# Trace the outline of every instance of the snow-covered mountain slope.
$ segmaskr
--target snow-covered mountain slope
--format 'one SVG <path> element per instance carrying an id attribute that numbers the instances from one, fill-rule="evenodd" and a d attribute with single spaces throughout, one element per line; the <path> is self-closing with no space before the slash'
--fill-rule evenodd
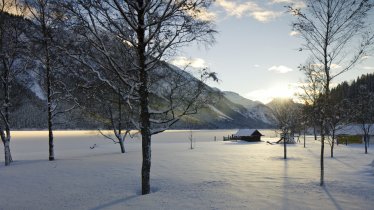
<path id="1" fill-rule="evenodd" d="M 206 104 L 205 108 L 200 109 L 197 114 L 191 115 L 181 120 L 174 128 L 194 128 L 198 129 L 203 128 L 213 129 L 220 128 L 266 128 L 273 127 L 274 123 L 271 113 L 268 107 L 259 102 L 254 102 L 239 95 L 239 94 L 231 92 L 223 92 L 217 89 L 206 86 L 207 91 L 212 100 L 210 104 Z M 29 99 L 35 103 L 41 104 L 45 103 L 45 91 L 40 87 L 44 86 L 41 84 L 42 78 L 37 77 L 44 74 L 23 74 L 18 79 L 27 85 L 24 87 L 29 89 L 29 93 L 35 95 Z M 90 122 L 89 116 L 85 116 L 83 111 L 76 111 L 67 116 L 67 118 L 77 119 L 70 121 L 71 125 L 66 125 L 60 128 L 82 128 L 91 128 L 90 125 L 86 125 L 81 122 Z M 169 83 L 160 81 L 153 85 L 151 91 L 155 97 L 157 97 L 161 105 L 165 99 L 163 92 L 168 89 Z M 186 72 L 183 72 L 182 74 L 185 80 L 197 80 L 194 77 Z M 171 68 L 167 71 L 176 71 L 176 67 Z M 37 127 L 31 124 L 26 127 L 31 128 Z M 40 112 L 42 112 L 45 107 L 40 106 Z M 179 75 L 182 70 L 178 69 Z M 195 84 L 193 81 L 191 85 Z"/>
<path id="2" fill-rule="evenodd" d="M 238 104 L 246 108 L 246 113 L 243 114 L 245 114 L 249 117 L 253 118 L 268 124 L 274 124 L 275 120 L 270 108 L 260 102 L 256 101 L 253 101 L 243 97 L 237 93 L 234 92 L 224 91 L 224 95 L 227 99 L 236 104 Z"/>
<path id="3" fill-rule="evenodd" d="M 210 99 L 204 103 L 204 107 L 194 114 L 182 119 L 174 128 L 180 128 L 193 127 L 198 129 L 203 128 L 268 128 L 273 126 L 272 120 L 267 107 L 263 104 L 246 99 L 235 93 L 223 92 L 217 89 L 204 84 L 187 71 L 181 69 L 165 62 L 160 62 L 156 69 L 152 70 L 150 74 L 150 87 L 149 85 L 151 103 L 150 108 L 155 110 L 163 108 L 170 105 L 168 96 L 171 91 L 173 92 L 173 102 L 178 101 L 179 104 L 183 104 L 186 98 L 191 97 L 189 94 L 202 86 L 203 91 L 201 97 Z M 45 71 L 43 65 L 34 58 L 36 60 L 27 59 L 27 70 L 20 73 L 15 76 L 16 82 L 19 86 L 18 90 L 22 90 L 22 96 L 28 96 L 20 100 L 18 107 L 14 107 L 13 116 L 16 120 L 11 124 L 15 128 L 44 128 L 46 108 Z M 82 107 L 93 106 L 92 102 L 87 101 L 84 97 L 91 96 L 84 91 L 75 87 L 82 80 L 90 82 L 90 87 L 100 87 L 100 90 L 110 97 L 115 93 L 110 88 L 106 89 L 105 84 L 101 84 L 101 81 L 96 79 L 96 74 L 91 75 L 86 72 L 81 72 L 83 68 L 75 66 L 75 63 L 67 58 L 58 60 L 58 64 L 62 63 L 63 68 L 55 68 L 53 75 L 56 81 L 61 80 L 65 81 L 58 86 L 55 82 L 54 84 L 57 93 L 61 88 L 65 90 L 65 86 L 75 86 L 70 90 L 74 90 L 74 96 L 81 103 Z M 104 118 L 97 110 L 93 110 L 98 116 L 94 117 L 83 110 L 75 110 L 66 116 L 62 115 L 61 119 L 56 119 L 57 122 L 64 122 L 64 126 L 56 125 L 56 128 L 68 128 L 75 129 L 90 128 L 94 129 L 103 124 L 94 122 L 96 118 Z M 114 84 L 119 84 L 118 78 L 102 69 L 105 80 L 109 80 Z M 32 24 L 23 19 L 10 16 L 6 18 L 12 18 L 16 21 L 24 22 L 23 28 L 26 29 Z M 57 106 L 63 110 L 72 106 L 69 102 L 63 102 Z M 37 53 L 39 48 L 33 45 L 32 51 Z M 137 105 L 136 101 L 133 105 L 135 111 Z M 24 30 L 27 36 L 30 30 Z M 177 86 L 183 87 L 178 89 L 172 89 Z M 34 119 L 35 121 L 23 120 L 25 119 Z M 26 65 L 18 64 L 20 68 Z M 95 60 L 89 60 L 89 62 L 95 62 Z M 27 113 L 28 109 L 33 111 Z M 105 101 L 110 101 L 107 97 Z M 79 73 L 76 69 L 80 69 Z M 25 124 L 20 122 L 28 122 Z"/>
<path id="4" fill-rule="evenodd" d="M 249 100 L 249 99 L 243 97 L 237 93 L 229 91 L 223 91 L 224 95 L 226 98 L 234 103 L 241 105 L 247 108 L 251 108 L 261 104 L 261 102 Z"/>

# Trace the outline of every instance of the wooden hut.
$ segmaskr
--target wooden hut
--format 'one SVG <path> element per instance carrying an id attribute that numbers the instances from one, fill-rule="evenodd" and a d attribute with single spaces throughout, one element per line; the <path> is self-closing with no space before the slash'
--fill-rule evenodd
<path id="1" fill-rule="evenodd" d="M 236 134 L 233 135 L 233 139 L 235 139 L 247 141 L 253 142 L 254 141 L 261 141 L 261 136 L 264 136 L 256 129 L 239 129 Z"/>

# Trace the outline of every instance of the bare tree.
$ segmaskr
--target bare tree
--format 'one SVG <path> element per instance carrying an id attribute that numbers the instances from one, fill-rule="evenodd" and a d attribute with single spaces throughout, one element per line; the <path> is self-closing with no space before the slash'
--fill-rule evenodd
<path id="1" fill-rule="evenodd" d="M 276 120 L 277 120 L 277 126 L 281 131 L 281 138 L 279 142 L 283 139 L 284 151 L 284 159 L 287 159 L 287 148 L 286 144 L 289 143 L 294 143 L 294 135 L 296 131 L 299 124 L 300 109 L 299 109 L 298 105 L 295 104 L 292 99 L 274 99 L 271 103 L 270 107 Z"/>
<path id="2" fill-rule="evenodd" d="M 40 74 L 44 76 L 48 119 L 47 117 L 48 128 L 49 150 L 49 160 L 52 161 L 55 159 L 54 144 L 54 139 L 53 132 L 57 117 L 62 114 L 69 112 L 77 107 L 77 103 L 72 93 L 74 89 L 68 83 L 64 82 L 69 80 L 69 74 L 64 70 L 69 69 L 69 60 L 63 56 L 58 47 L 64 39 L 63 35 L 65 34 L 64 27 L 64 16 L 63 12 L 59 6 L 58 1 L 54 0 L 23 0 L 30 14 L 30 20 L 33 22 L 34 30 L 31 36 L 30 55 L 35 59 L 35 69 L 37 69 L 40 63 L 44 71 Z M 62 103 L 67 101 L 72 102 L 70 106 Z"/>
<path id="3" fill-rule="evenodd" d="M 4 146 L 5 164 L 7 167 L 12 161 L 12 157 L 10 148 L 11 134 L 11 128 L 10 113 L 13 105 L 14 107 L 15 91 L 12 87 L 16 84 L 16 76 L 22 72 L 27 67 L 27 59 L 25 55 L 24 49 L 26 45 L 24 26 L 22 15 L 24 11 L 22 7 L 20 6 L 18 1 L 8 1 L 2 0 L 0 3 L 0 80 L 1 87 L 0 92 L 0 117 L 1 121 L 0 126 L 0 135 Z"/>
<path id="4" fill-rule="evenodd" d="M 324 149 L 326 122 L 325 116 L 328 105 L 327 101 L 330 95 L 330 85 L 332 80 L 338 76 L 351 69 L 367 54 L 374 40 L 374 35 L 366 30 L 369 28 L 365 21 L 369 12 L 374 6 L 372 2 L 368 0 L 306 0 L 306 7 L 301 9 L 290 6 L 289 11 L 298 19 L 293 24 L 294 30 L 300 33 L 300 35 L 305 42 L 301 50 L 307 50 L 316 62 L 316 66 L 323 75 L 323 98 L 321 98 L 322 107 L 321 105 L 320 115 L 322 116 L 321 145 L 321 159 L 320 163 L 321 167 L 320 186 L 324 185 Z"/>
<path id="5" fill-rule="evenodd" d="M 316 67 L 316 66 L 312 60 L 308 60 L 308 61 L 305 65 L 299 66 L 300 71 L 301 71 L 305 74 L 306 78 L 300 87 L 301 87 L 302 92 L 297 95 L 303 101 L 305 105 L 304 110 L 305 119 L 308 125 L 312 126 L 313 128 L 314 139 L 317 140 L 317 133 L 316 128 L 319 123 L 318 115 L 317 110 L 317 102 L 322 93 L 323 89 L 323 85 L 322 84 L 323 80 L 323 76 L 320 71 Z"/>
<path id="6" fill-rule="evenodd" d="M 99 128 L 99 133 L 116 144 L 119 144 L 121 151 L 121 153 L 125 153 L 125 148 L 124 143 L 127 137 L 133 138 L 134 136 L 130 131 L 135 128 L 132 123 L 135 118 L 133 113 L 128 104 L 123 101 L 123 97 L 121 92 L 117 93 L 113 92 L 114 91 L 103 82 L 96 81 L 94 82 L 100 84 L 96 87 L 92 86 L 88 88 L 86 87 L 81 89 L 81 94 L 79 103 L 84 112 L 88 113 L 90 115 L 91 119 L 95 119 L 101 123 L 105 125 L 105 129 L 109 128 L 112 134 L 105 133 Z"/>
<path id="7" fill-rule="evenodd" d="M 143 156 L 142 169 L 142 194 L 150 194 L 151 143 L 151 136 L 161 132 L 177 122 L 185 115 L 196 113 L 198 106 L 204 103 L 196 103 L 204 92 L 204 81 L 212 76 L 215 80 L 215 74 L 203 70 L 197 80 L 192 78 L 185 80 L 188 75 L 184 72 L 176 69 L 161 61 L 169 56 L 174 54 L 175 50 L 194 41 L 208 43 L 212 43 L 216 32 L 213 28 L 212 22 L 204 16 L 211 1 L 199 0 L 183 0 L 179 1 L 169 0 L 165 1 L 149 0 L 126 1 L 109 0 L 95 1 L 73 1 L 68 5 L 80 26 L 90 32 L 83 37 L 92 44 L 105 59 L 108 65 L 93 65 L 87 62 L 84 63 L 102 80 L 107 82 L 114 91 L 123 90 L 123 100 L 133 108 L 138 115 L 138 122 L 134 122 L 134 126 L 140 131 L 142 138 L 142 152 Z M 108 39 L 117 40 L 118 46 L 127 50 L 127 54 L 130 58 L 130 68 L 125 67 L 118 60 L 114 59 L 107 42 Z"/>
<path id="8" fill-rule="evenodd" d="M 374 120 L 374 94 L 368 90 L 369 89 L 365 86 L 360 86 L 359 89 L 359 93 L 353 98 L 353 102 L 354 112 L 353 120 L 358 123 L 364 135 L 365 154 L 367 154 L 368 153 L 367 148 L 368 150 L 369 135 L 373 126 Z"/>
<path id="9" fill-rule="evenodd" d="M 337 98 L 332 96 L 331 96 L 328 101 L 330 110 L 329 108 L 327 115 L 326 121 L 327 129 L 329 135 L 327 139 L 330 146 L 330 155 L 332 159 L 334 156 L 334 148 L 335 144 L 336 132 L 342 129 L 343 129 L 344 126 L 348 124 L 349 120 L 352 119 L 351 114 L 352 114 L 350 110 L 351 103 L 346 99 Z"/>

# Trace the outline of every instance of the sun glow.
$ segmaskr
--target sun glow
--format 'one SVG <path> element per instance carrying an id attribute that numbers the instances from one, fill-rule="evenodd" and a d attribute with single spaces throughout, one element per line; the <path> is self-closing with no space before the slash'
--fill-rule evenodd
<path id="1" fill-rule="evenodd" d="M 266 89 L 263 89 L 255 90 L 247 94 L 246 93 L 246 97 L 252 100 L 255 100 L 260 101 L 266 104 L 273 100 L 275 98 L 296 98 L 295 94 L 297 91 L 297 85 L 291 84 L 277 84 L 275 85 L 270 87 Z"/>

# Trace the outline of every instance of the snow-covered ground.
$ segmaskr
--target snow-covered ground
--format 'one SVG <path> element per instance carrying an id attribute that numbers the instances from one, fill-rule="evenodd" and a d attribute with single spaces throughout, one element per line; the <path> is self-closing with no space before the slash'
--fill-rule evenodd
<path id="1" fill-rule="evenodd" d="M 47 132 L 30 132 L 22 131 L 14 132 L 11 146 L 15 162 L 9 167 L 3 167 L 4 158 L 1 152 L 0 165 L 0 209 L 154 209 L 374 209 L 374 168 L 370 165 L 374 159 L 374 152 L 369 147 L 369 154 L 365 155 L 363 145 L 339 145 L 335 151 L 335 158 L 329 158 L 329 146 L 326 147 L 325 172 L 326 187 L 319 187 L 319 164 L 320 144 L 311 138 L 307 138 L 307 148 L 303 148 L 302 144 L 288 146 L 288 160 L 283 160 L 283 145 L 270 145 L 263 142 L 255 143 L 239 142 L 223 142 L 222 137 L 235 132 L 234 130 L 194 131 L 195 149 L 189 150 L 189 131 L 170 131 L 154 136 L 152 144 L 151 195 L 140 196 L 141 139 L 131 139 L 126 142 L 127 154 L 121 154 L 119 146 L 90 131 L 56 132 L 56 162 L 47 162 L 48 154 Z M 275 141 L 277 139 L 268 137 L 263 140 Z M 215 135 L 218 141 L 213 141 Z"/>

